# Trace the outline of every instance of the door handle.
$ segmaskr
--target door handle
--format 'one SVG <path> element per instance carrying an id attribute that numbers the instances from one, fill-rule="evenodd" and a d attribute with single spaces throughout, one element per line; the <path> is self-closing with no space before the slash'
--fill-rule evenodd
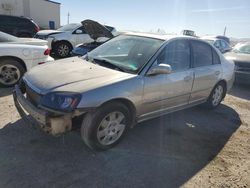
<path id="1" fill-rule="evenodd" d="M 216 76 L 220 75 L 220 71 L 216 71 L 215 74 Z"/>
<path id="2" fill-rule="evenodd" d="M 189 82 L 192 78 L 191 76 L 186 76 L 184 79 L 185 82 Z"/>

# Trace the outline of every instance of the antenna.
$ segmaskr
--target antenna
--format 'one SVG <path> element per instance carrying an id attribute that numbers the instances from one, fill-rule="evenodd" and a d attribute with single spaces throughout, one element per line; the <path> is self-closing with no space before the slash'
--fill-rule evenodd
<path id="1" fill-rule="evenodd" d="M 227 28 L 225 25 L 224 32 L 224 36 L 226 36 Z"/>
<path id="2" fill-rule="evenodd" d="M 68 19 L 67 22 L 69 25 L 70 21 L 70 13 L 68 11 L 67 18 Z"/>

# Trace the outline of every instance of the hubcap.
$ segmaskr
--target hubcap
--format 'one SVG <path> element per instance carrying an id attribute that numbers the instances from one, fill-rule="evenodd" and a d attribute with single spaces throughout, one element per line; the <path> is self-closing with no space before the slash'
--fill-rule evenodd
<path id="1" fill-rule="evenodd" d="M 65 44 L 61 44 L 58 48 L 58 52 L 60 56 L 64 57 L 68 55 L 70 51 L 69 47 Z"/>
<path id="2" fill-rule="evenodd" d="M 107 115 L 101 122 L 98 128 L 97 133 L 97 138 L 99 142 L 103 145 L 110 145 L 116 142 L 122 135 L 124 131 L 126 126 L 124 123 L 124 121 L 125 117 L 123 113 L 116 111 L 118 112 L 113 112 Z"/>
<path id="3" fill-rule="evenodd" d="M 218 85 L 215 89 L 213 94 L 213 98 L 212 103 L 215 107 L 216 106 L 221 102 L 223 95 L 223 87 L 220 85 Z"/>
<path id="4" fill-rule="evenodd" d="M 16 66 L 12 65 L 4 65 L 0 67 L 0 83 L 2 83 L 4 85 L 11 85 L 15 84 L 19 80 L 21 75 L 20 71 Z"/>

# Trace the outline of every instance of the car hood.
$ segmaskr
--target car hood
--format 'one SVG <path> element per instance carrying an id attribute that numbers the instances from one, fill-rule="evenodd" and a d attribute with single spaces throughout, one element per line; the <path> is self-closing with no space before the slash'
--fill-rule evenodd
<path id="1" fill-rule="evenodd" d="M 74 58 L 76 57 L 57 61 L 53 63 L 37 66 L 27 73 L 24 77 L 24 81 L 34 90 L 38 93 L 43 95 L 50 92 L 56 91 L 77 92 L 81 93 L 90 90 L 110 84 L 115 83 L 122 80 L 134 77 L 135 75 L 122 72 L 111 69 L 94 64 L 86 61 L 81 58 Z"/>
<path id="2" fill-rule="evenodd" d="M 48 41 L 39 39 L 31 38 L 19 38 L 19 41 L 17 42 L 12 42 L 10 43 L 19 44 L 25 44 L 39 46 L 44 46 L 48 44 Z"/>
<path id="3" fill-rule="evenodd" d="M 225 54 L 226 59 L 227 59 L 239 62 L 249 62 L 250 64 L 250 54 L 237 53 L 233 52 L 230 52 Z"/>
<path id="4" fill-rule="evenodd" d="M 63 33 L 62 31 L 54 30 L 43 30 L 39 31 L 36 35 L 42 35 L 43 36 L 56 34 Z"/>
<path id="5" fill-rule="evenodd" d="M 93 40 L 96 40 L 101 37 L 109 38 L 113 38 L 114 37 L 112 33 L 104 26 L 97 22 L 92 20 L 84 20 L 83 22 L 82 20 L 82 25 L 83 25 L 86 32 Z"/>

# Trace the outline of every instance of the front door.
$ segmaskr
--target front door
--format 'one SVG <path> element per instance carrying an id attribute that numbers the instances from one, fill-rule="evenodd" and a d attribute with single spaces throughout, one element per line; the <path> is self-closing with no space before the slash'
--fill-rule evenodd
<path id="1" fill-rule="evenodd" d="M 164 74 L 152 76 L 145 76 L 144 81 L 143 113 L 145 116 L 156 113 L 157 114 L 164 110 L 173 108 L 188 104 L 192 88 L 194 77 L 194 72 L 191 68 L 190 55 L 191 54 L 189 42 L 187 39 L 179 39 L 171 42 L 165 47 L 156 60 L 155 64 L 169 64 L 172 68 L 172 73 L 168 74 Z"/>
<path id="2" fill-rule="evenodd" d="M 79 44 L 88 43 L 94 42 L 94 41 L 85 31 L 83 26 L 81 26 L 81 27 L 74 31 L 72 35 L 72 39 L 73 41 L 74 47 Z"/>

